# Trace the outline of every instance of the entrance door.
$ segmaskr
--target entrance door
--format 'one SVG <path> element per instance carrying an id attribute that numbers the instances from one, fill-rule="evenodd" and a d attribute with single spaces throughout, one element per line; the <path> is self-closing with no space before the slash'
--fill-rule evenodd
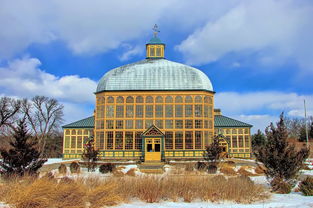
<path id="1" fill-rule="evenodd" d="M 159 138 L 146 138 L 145 141 L 145 161 L 161 161 L 161 139 Z"/>

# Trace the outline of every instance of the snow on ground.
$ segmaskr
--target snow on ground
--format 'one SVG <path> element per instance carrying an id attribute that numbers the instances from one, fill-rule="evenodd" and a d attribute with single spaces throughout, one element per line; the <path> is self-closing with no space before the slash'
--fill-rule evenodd
<path id="1" fill-rule="evenodd" d="M 255 203 L 251 204 L 239 204 L 228 202 L 215 203 L 209 202 L 195 202 L 191 203 L 177 202 L 168 202 L 152 203 L 150 204 L 138 201 L 132 203 L 126 204 L 122 204 L 114 208 L 135 208 L 139 207 L 148 208 L 178 208 L 176 207 L 183 208 L 301 208 L 308 208 L 313 207 L 313 196 L 307 197 L 301 195 L 297 193 L 292 193 L 290 194 L 275 194 L 268 200 Z"/>
<path id="2" fill-rule="evenodd" d="M 78 161 L 78 159 L 66 160 L 61 159 L 63 158 L 48 158 L 48 161 L 43 164 L 46 165 L 52 164 L 65 162 Z"/>

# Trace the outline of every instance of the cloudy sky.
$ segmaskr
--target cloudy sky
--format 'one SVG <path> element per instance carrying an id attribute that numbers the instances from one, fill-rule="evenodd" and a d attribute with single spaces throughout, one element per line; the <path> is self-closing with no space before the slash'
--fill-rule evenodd
<path id="1" fill-rule="evenodd" d="M 276 121 L 282 111 L 289 116 L 303 117 L 303 100 L 306 99 L 309 116 L 313 114 L 313 2 L 309 0 L 229 0 L 225 1 L 215 0 L 160 0 L 156 1 L 138 0 L 116 0 L 112 1 L 98 0 L 85 1 L 81 0 L 0 0 L 0 96 L 30 97 L 37 95 L 44 95 L 56 98 L 65 105 L 65 122 L 71 122 L 93 114 L 95 97 L 94 93 L 98 80 L 110 69 L 145 58 L 145 43 L 151 38 L 153 25 L 157 23 L 161 31 L 159 37 L 167 44 L 166 53 L 167 59 L 188 64 L 200 69 L 208 75 L 216 92 L 215 107 L 222 108 L 223 114 L 253 124 L 254 130 L 263 129 L 272 121 Z"/>

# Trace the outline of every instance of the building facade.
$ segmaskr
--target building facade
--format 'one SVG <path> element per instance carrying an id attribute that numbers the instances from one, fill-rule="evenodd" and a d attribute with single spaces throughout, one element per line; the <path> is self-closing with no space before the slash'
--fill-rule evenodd
<path id="1" fill-rule="evenodd" d="M 104 75 L 99 82 L 95 93 L 96 97 L 96 104 L 94 116 L 63 126 L 64 134 L 63 158 L 80 158 L 83 150 L 83 145 L 88 138 L 94 137 L 96 147 L 100 152 L 101 159 L 123 159 L 127 160 L 156 161 L 176 159 L 186 160 L 202 158 L 205 147 L 211 143 L 214 136 L 219 135 L 225 152 L 231 157 L 250 158 L 251 144 L 250 125 L 222 115 L 220 110 L 214 110 L 214 91 L 210 80 L 201 70 L 185 65 L 164 59 L 165 45 L 156 35 L 146 44 L 146 59 L 141 61 L 116 68 L 111 70 Z"/>

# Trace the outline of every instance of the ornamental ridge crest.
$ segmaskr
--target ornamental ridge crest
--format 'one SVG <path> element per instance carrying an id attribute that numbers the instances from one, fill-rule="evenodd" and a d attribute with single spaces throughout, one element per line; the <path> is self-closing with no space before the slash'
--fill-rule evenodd
<path id="1" fill-rule="evenodd" d="M 147 129 L 142 135 L 145 136 L 164 136 L 164 134 L 154 125 L 153 125 Z"/>

